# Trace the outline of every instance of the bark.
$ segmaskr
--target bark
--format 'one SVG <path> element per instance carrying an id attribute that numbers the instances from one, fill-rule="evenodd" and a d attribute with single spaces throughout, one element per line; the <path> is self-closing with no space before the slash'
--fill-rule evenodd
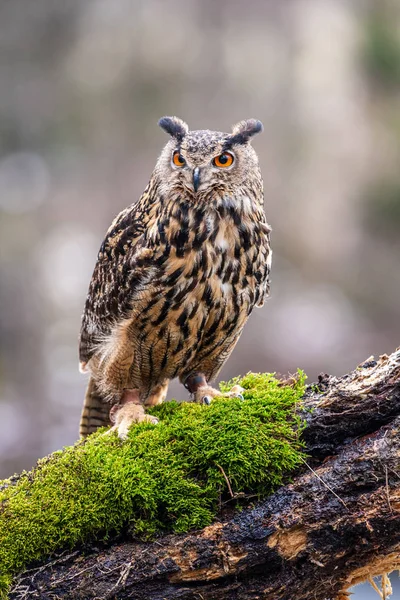
<path id="1" fill-rule="evenodd" d="M 215 600 L 256 599 L 285 600 L 321 600 L 346 598 L 345 589 L 372 576 L 400 568 L 400 351 L 375 361 L 371 359 L 346 376 L 338 378 L 321 375 L 317 384 L 308 388 L 303 411 L 308 424 L 303 434 L 310 457 L 291 483 L 255 506 L 231 514 L 203 530 L 183 535 L 166 535 L 152 542 L 118 542 L 106 548 L 79 549 L 19 575 L 10 598 L 77 599 Z"/>

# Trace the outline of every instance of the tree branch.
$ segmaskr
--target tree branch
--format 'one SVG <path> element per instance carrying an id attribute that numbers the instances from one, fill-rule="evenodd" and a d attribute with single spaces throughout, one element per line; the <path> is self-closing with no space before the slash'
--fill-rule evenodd
<path id="1" fill-rule="evenodd" d="M 10 595 L 11 599 L 36 598 L 56 599 L 65 598 L 100 599 L 192 600 L 249 599 L 298 600 L 344 598 L 348 587 L 368 578 L 400 568 L 400 350 L 377 361 L 370 360 L 342 378 L 321 376 L 317 385 L 308 387 L 302 412 L 308 423 L 303 435 L 310 455 L 309 466 L 296 476 L 292 484 L 283 487 L 266 500 L 217 522 L 201 531 L 183 535 L 166 535 L 152 542 L 118 542 L 106 548 L 87 548 L 64 555 L 19 576 Z"/>

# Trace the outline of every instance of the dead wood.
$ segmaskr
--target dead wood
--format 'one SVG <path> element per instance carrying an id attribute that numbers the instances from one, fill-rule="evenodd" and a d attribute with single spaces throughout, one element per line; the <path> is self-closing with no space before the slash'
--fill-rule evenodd
<path id="1" fill-rule="evenodd" d="M 303 435 L 311 458 L 292 482 L 262 502 L 236 513 L 202 530 L 183 535 L 167 535 L 149 543 L 129 541 L 115 543 L 106 548 L 86 548 L 54 558 L 47 563 L 23 573 L 17 579 L 9 598 L 65 599 L 208 600 L 262 599 L 275 600 L 327 600 L 343 598 L 349 586 L 400 567 L 400 350 L 377 361 L 370 359 L 351 373 L 340 378 L 321 375 L 317 384 L 308 388 L 302 412 L 308 423 Z"/>

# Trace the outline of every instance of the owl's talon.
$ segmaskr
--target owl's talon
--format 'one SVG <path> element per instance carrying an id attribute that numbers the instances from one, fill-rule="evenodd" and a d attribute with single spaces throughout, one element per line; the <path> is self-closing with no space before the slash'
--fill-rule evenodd
<path id="1" fill-rule="evenodd" d="M 117 431 L 119 438 L 123 440 L 127 439 L 131 425 L 135 423 L 147 422 L 155 425 L 159 422 L 158 418 L 145 413 L 143 405 L 132 402 L 126 402 L 125 404 L 119 405 L 115 405 L 111 408 L 110 415 L 110 420 L 113 426 L 110 430 L 110 434 L 113 431 Z"/>
<path id="2" fill-rule="evenodd" d="M 230 396 L 236 397 L 240 397 L 242 400 L 244 399 L 242 394 L 243 394 L 244 390 L 245 392 L 244 388 L 237 384 L 233 386 L 228 394 Z"/>
<path id="3" fill-rule="evenodd" d="M 158 418 L 151 415 L 146 415 L 146 418 L 142 420 L 145 421 L 147 421 L 153 424 L 157 424 L 159 423 L 159 419 Z"/>
<path id="4" fill-rule="evenodd" d="M 194 400 L 199 403 L 207 405 L 210 405 L 214 397 L 238 398 L 242 401 L 244 400 L 243 393 L 245 390 L 240 385 L 236 385 L 228 392 L 224 393 L 210 386 L 206 385 L 203 385 L 192 391 L 194 395 Z"/>

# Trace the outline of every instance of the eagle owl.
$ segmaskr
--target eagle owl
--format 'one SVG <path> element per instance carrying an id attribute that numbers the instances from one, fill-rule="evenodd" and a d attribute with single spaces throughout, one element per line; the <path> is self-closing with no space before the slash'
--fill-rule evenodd
<path id="1" fill-rule="evenodd" d="M 126 437 L 130 424 L 146 420 L 156 422 L 156 418 L 145 414 L 145 407 L 159 403 L 165 399 L 169 380 L 178 377 L 196 401 L 208 404 L 219 392 L 209 386 L 231 353 L 253 308 L 261 305 L 268 294 L 271 259 L 270 232 L 263 209 L 263 185 L 256 153 L 250 144 L 251 138 L 262 130 L 262 122 L 252 119 L 240 122 L 228 133 L 200 130 L 190 131 L 186 123 L 175 117 L 163 117 L 158 124 L 171 136 L 158 160 L 149 182 L 139 201 L 126 208 L 114 219 L 101 246 L 86 300 L 80 335 L 80 369 L 91 373 L 81 419 L 80 433 L 84 437 L 101 426 L 111 424 L 121 438 Z M 233 389 L 230 394 L 238 394 L 241 390 Z"/>

